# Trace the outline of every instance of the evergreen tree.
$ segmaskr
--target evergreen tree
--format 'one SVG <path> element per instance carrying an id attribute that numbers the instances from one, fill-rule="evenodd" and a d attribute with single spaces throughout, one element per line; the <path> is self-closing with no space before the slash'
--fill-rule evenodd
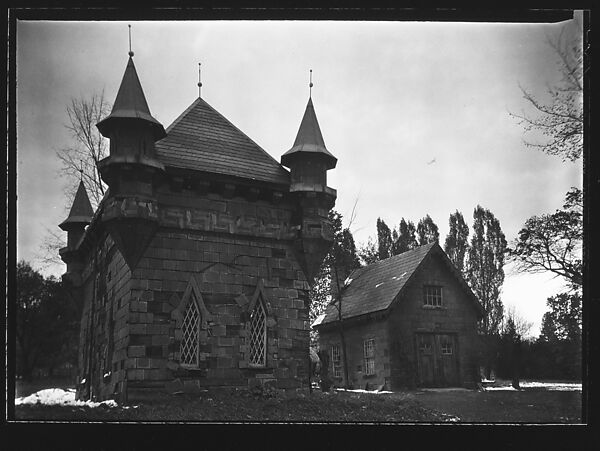
<path id="1" fill-rule="evenodd" d="M 482 336 L 483 353 L 482 358 L 485 370 L 485 377 L 490 380 L 492 367 L 495 366 L 497 352 L 499 345 L 499 330 L 503 317 L 503 304 L 500 298 L 500 292 L 504 279 L 504 254 L 506 250 L 506 240 L 498 221 L 490 211 L 478 205 L 475 209 L 473 215 L 473 234 L 468 252 L 467 267 L 467 281 L 483 308 L 483 317 L 479 324 L 479 331 Z"/>
<path id="2" fill-rule="evenodd" d="M 444 250 L 457 269 L 465 276 L 465 260 L 469 245 L 468 243 L 469 229 L 462 214 L 457 210 L 456 212 L 451 214 L 449 218 L 449 231 L 444 244 Z"/>
<path id="3" fill-rule="evenodd" d="M 391 256 L 392 240 L 392 235 L 390 229 L 382 219 L 378 217 L 376 227 L 377 227 L 378 249 L 379 259 L 382 260 L 387 258 Z"/>
<path id="4" fill-rule="evenodd" d="M 349 384 L 346 351 L 346 344 L 343 324 L 341 320 L 343 307 L 340 293 L 345 280 L 352 271 L 360 266 L 360 261 L 358 256 L 354 239 L 352 234 L 348 228 L 343 228 L 341 214 L 335 211 L 330 211 L 329 216 L 334 232 L 334 240 L 331 248 L 323 263 L 310 293 L 311 299 L 311 305 L 309 316 L 312 322 L 323 313 L 329 304 L 334 305 L 337 311 L 343 363 L 346 384 Z M 311 338 L 314 344 L 318 338 L 313 331 Z"/>
<path id="5" fill-rule="evenodd" d="M 50 374 L 54 368 L 64 363 L 76 364 L 77 337 L 79 328 L 80 304 L 66 293 L 62 282 L 53 277 L 45 278 L 28 263 L 21 260 L 17 265 L 16 284 L 16 330 L 17 374 L 21 376 L 26 380 L 31 379 L 35 370 L 47 370 Z"/>
<path id="6" fill-rule="evenodd" d="M 417 230 L 411 220 L 407 221 L 403 218 L 402 218 L 398 228 L 397 235 L 397 239 L 394 241 L 392 249 L 392 255 L 397 255 L 407 251 L 413 249 L 418 246 L 418 244 L 415 235 Z"/>
<path id="7" fill-rule="evenodd" d="M 431 218 L 428 214 L 419 221 L 417 227 L 416 231 L 418 236 L 419 245 L 423 245 L 435 242 L 439 242 L 439 232 L 438 227 Z"/>
<path id="8" fill-rule="evenodd" d="M 504 256 L 507 244 L 504 234 L 501 229 L 500 223 L 490 211 L 478 205 L 475 209 L 473 215 L 473 234 L 468 254 L 467 276 L 469 284 L 483 307 L 484 315 L 480 325 L 480 332 L 486 335 L 493 335 L 498 333 L 503 317 L 503 305 L 500 297 L 501 287 L 504 281 Z"/>
<path id="9" fill-rule="evenodd" d="M 543 316 L 541 332 L 536 344 L 545 358 L 545 366 L 552 371 L 548 376 L 558 378 L 580 379 L 581 375 L 582 315 L 581 306 L 581 295 L 577 290 L 569 293 L 562 293 L 548 298 L 547 303 L 549 310 Z"/>
<path id="10" fill-rule="evenodd" d="M 365 265 L 368 265 L 375 262 L 379 260 L 379 256 L 378 247 L 371 237 L 369 237 L 367 243 L 358 250 L 358 254 L 360 258 Z"/>

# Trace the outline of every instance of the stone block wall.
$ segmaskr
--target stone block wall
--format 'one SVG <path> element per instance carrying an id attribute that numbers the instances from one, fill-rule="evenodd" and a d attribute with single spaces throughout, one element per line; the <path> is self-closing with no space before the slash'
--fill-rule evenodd
<path id="1" fill-rule="evenodd" d="M 87 399 L 89 393 L 94 399 L 106 399 L 112 397 L 122 399 L 126 386 L 127 349 L 129 338 L 130 281 L 131 273 L 123 257 L 116 247 L 110 235 L 104 233 L 96 246 L 89 253 L 82 275 L 83 285 L 76 290 L 83 303 L 79 345 L 79 383 L 77 387 L 77 395 L 79 399 Z"/>
<path id="2" fill-rule="evenodd" d="M 389 347 L 388 332 L 385 320 L 381 318 L 365 318 L 359 322 L 355 321 L 353 324 L 348 324 L 344 331 L 348 364 L 348 373 L 350 384 L 355 388 L 368 388 L 373 389 L 383 385 L 389 386 L 390 371 L 389 358 Z M 319 344 L 321 349 L 326 349 L 331 358 L 331 345 L 338 345 L 340 349 L 340 355 L 343 359 L 341 339 L 337 326 L 333 325 L 334 327 L 319 331 Z M 366 375 L 364 356 L 364 340 L 374 339 L 375 349 L 374 363 L 375 367 L 374 375 Z M 344 386 L 343 360 L 342 361 L 341 378 L 333 378 L 337 386 Z M 333 375 L 331 361 L 329 375 Z"/>

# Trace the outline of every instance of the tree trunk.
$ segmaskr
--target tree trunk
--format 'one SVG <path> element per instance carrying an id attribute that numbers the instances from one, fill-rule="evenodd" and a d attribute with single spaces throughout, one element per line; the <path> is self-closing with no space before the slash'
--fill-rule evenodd
<path id="1" fill-rule="evenodd" d="M 340 288 L 338 269 L 334 264 L 335 279 L 336 287 L 336 295 L 338 303 L 337 310 L 338 308 L 338 326 L 342 348 L 342 355 L 344 372 L 344 376 L 345 388 L 350 388 L 350 384 L 349 379 L 345 336 L 342 319 L 342 307 L 341 286 Z"/>
<path id="2" fill-rule="evenodd" d="M 520 389 L 520 382 L 519 377 L 521 361 L 521 342 L 518 337 L 513 344 L 512 363 L 512 387 L 518 390 Z"/>

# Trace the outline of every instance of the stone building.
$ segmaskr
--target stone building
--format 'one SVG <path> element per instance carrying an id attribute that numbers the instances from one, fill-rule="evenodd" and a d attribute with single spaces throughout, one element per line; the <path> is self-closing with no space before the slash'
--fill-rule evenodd
<path id="1" fill-rule="evenodd" d="M 482 314 L 480 304 L 458 271 L 437 243 L 432 243 L 355 270 L 347 278 L 341 290 L 342 319 L 348 362 L 348 378 L 351 385 L 358 388 L 383 386 L 392 390 L 409 387 L 458 386 L 474 386 L 478 380 L 477 354 L 478 350 L 477 322 Z M 319 347 L 329 352 L 332 377 L 338 385 L 345 385 L 341 338 L 339 330 L 337 302 L 328 306 L 324 314 L 317 318 L 313 326 L 319 333 Z"/>
<path id="2" fill-rule="evenodd" d="M 337 159 L 326 149 L 310 97 L 293 147 L 282 155 L 280 164 L 199 96 L 166 130 L 150 113 L 131 53 L 111 114 L 96 125 L 101 133 L 110 140 L 110 155 L 97 164 L 102 178 L 109 189 L 94 213 L 81 183 L 69 216 L 60 226 L 68 233 L 68 245 L 59 252 L 68 269 L 63 277 L 83 304 L 80 341 L 78 399 L 113 399 L 129 401 L 168 392 L 212 386 L 244 386 L 269 383 L 283 389 L 306 386 L 309 362 L 308 288 L 334 237 L 327 216 L 336 199 L 336 190 L 327 187 L 327 171 L 335 167 Z"/>

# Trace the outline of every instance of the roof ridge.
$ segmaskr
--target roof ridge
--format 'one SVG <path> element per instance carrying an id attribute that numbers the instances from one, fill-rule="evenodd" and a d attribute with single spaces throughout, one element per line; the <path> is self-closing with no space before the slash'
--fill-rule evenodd
<path id="1" fill-rule="evenodd" d="M 191 103 L 166 129 L 167 134 L 178 124 L 179 124 L 184 117 L 194 108 L 196 107 L 198 103 L 202 100 L 201 97 L 199 97 Z"/>
<path id="2" fill-rule="evenodd" d="M 285 171 L 287 172 L 289 171 L 270 154 L 265 150 L 257 143 L 253 140 L 245 133 L 234 124 L 230 121 L 221 113 L 206 101 L 200 98 L 197 100 L 202 100 L 206 105 L 223 119 L 236 130 L 240 133 L 249 141 L 253 144 L 266 155 L 275 163 Z"/>

